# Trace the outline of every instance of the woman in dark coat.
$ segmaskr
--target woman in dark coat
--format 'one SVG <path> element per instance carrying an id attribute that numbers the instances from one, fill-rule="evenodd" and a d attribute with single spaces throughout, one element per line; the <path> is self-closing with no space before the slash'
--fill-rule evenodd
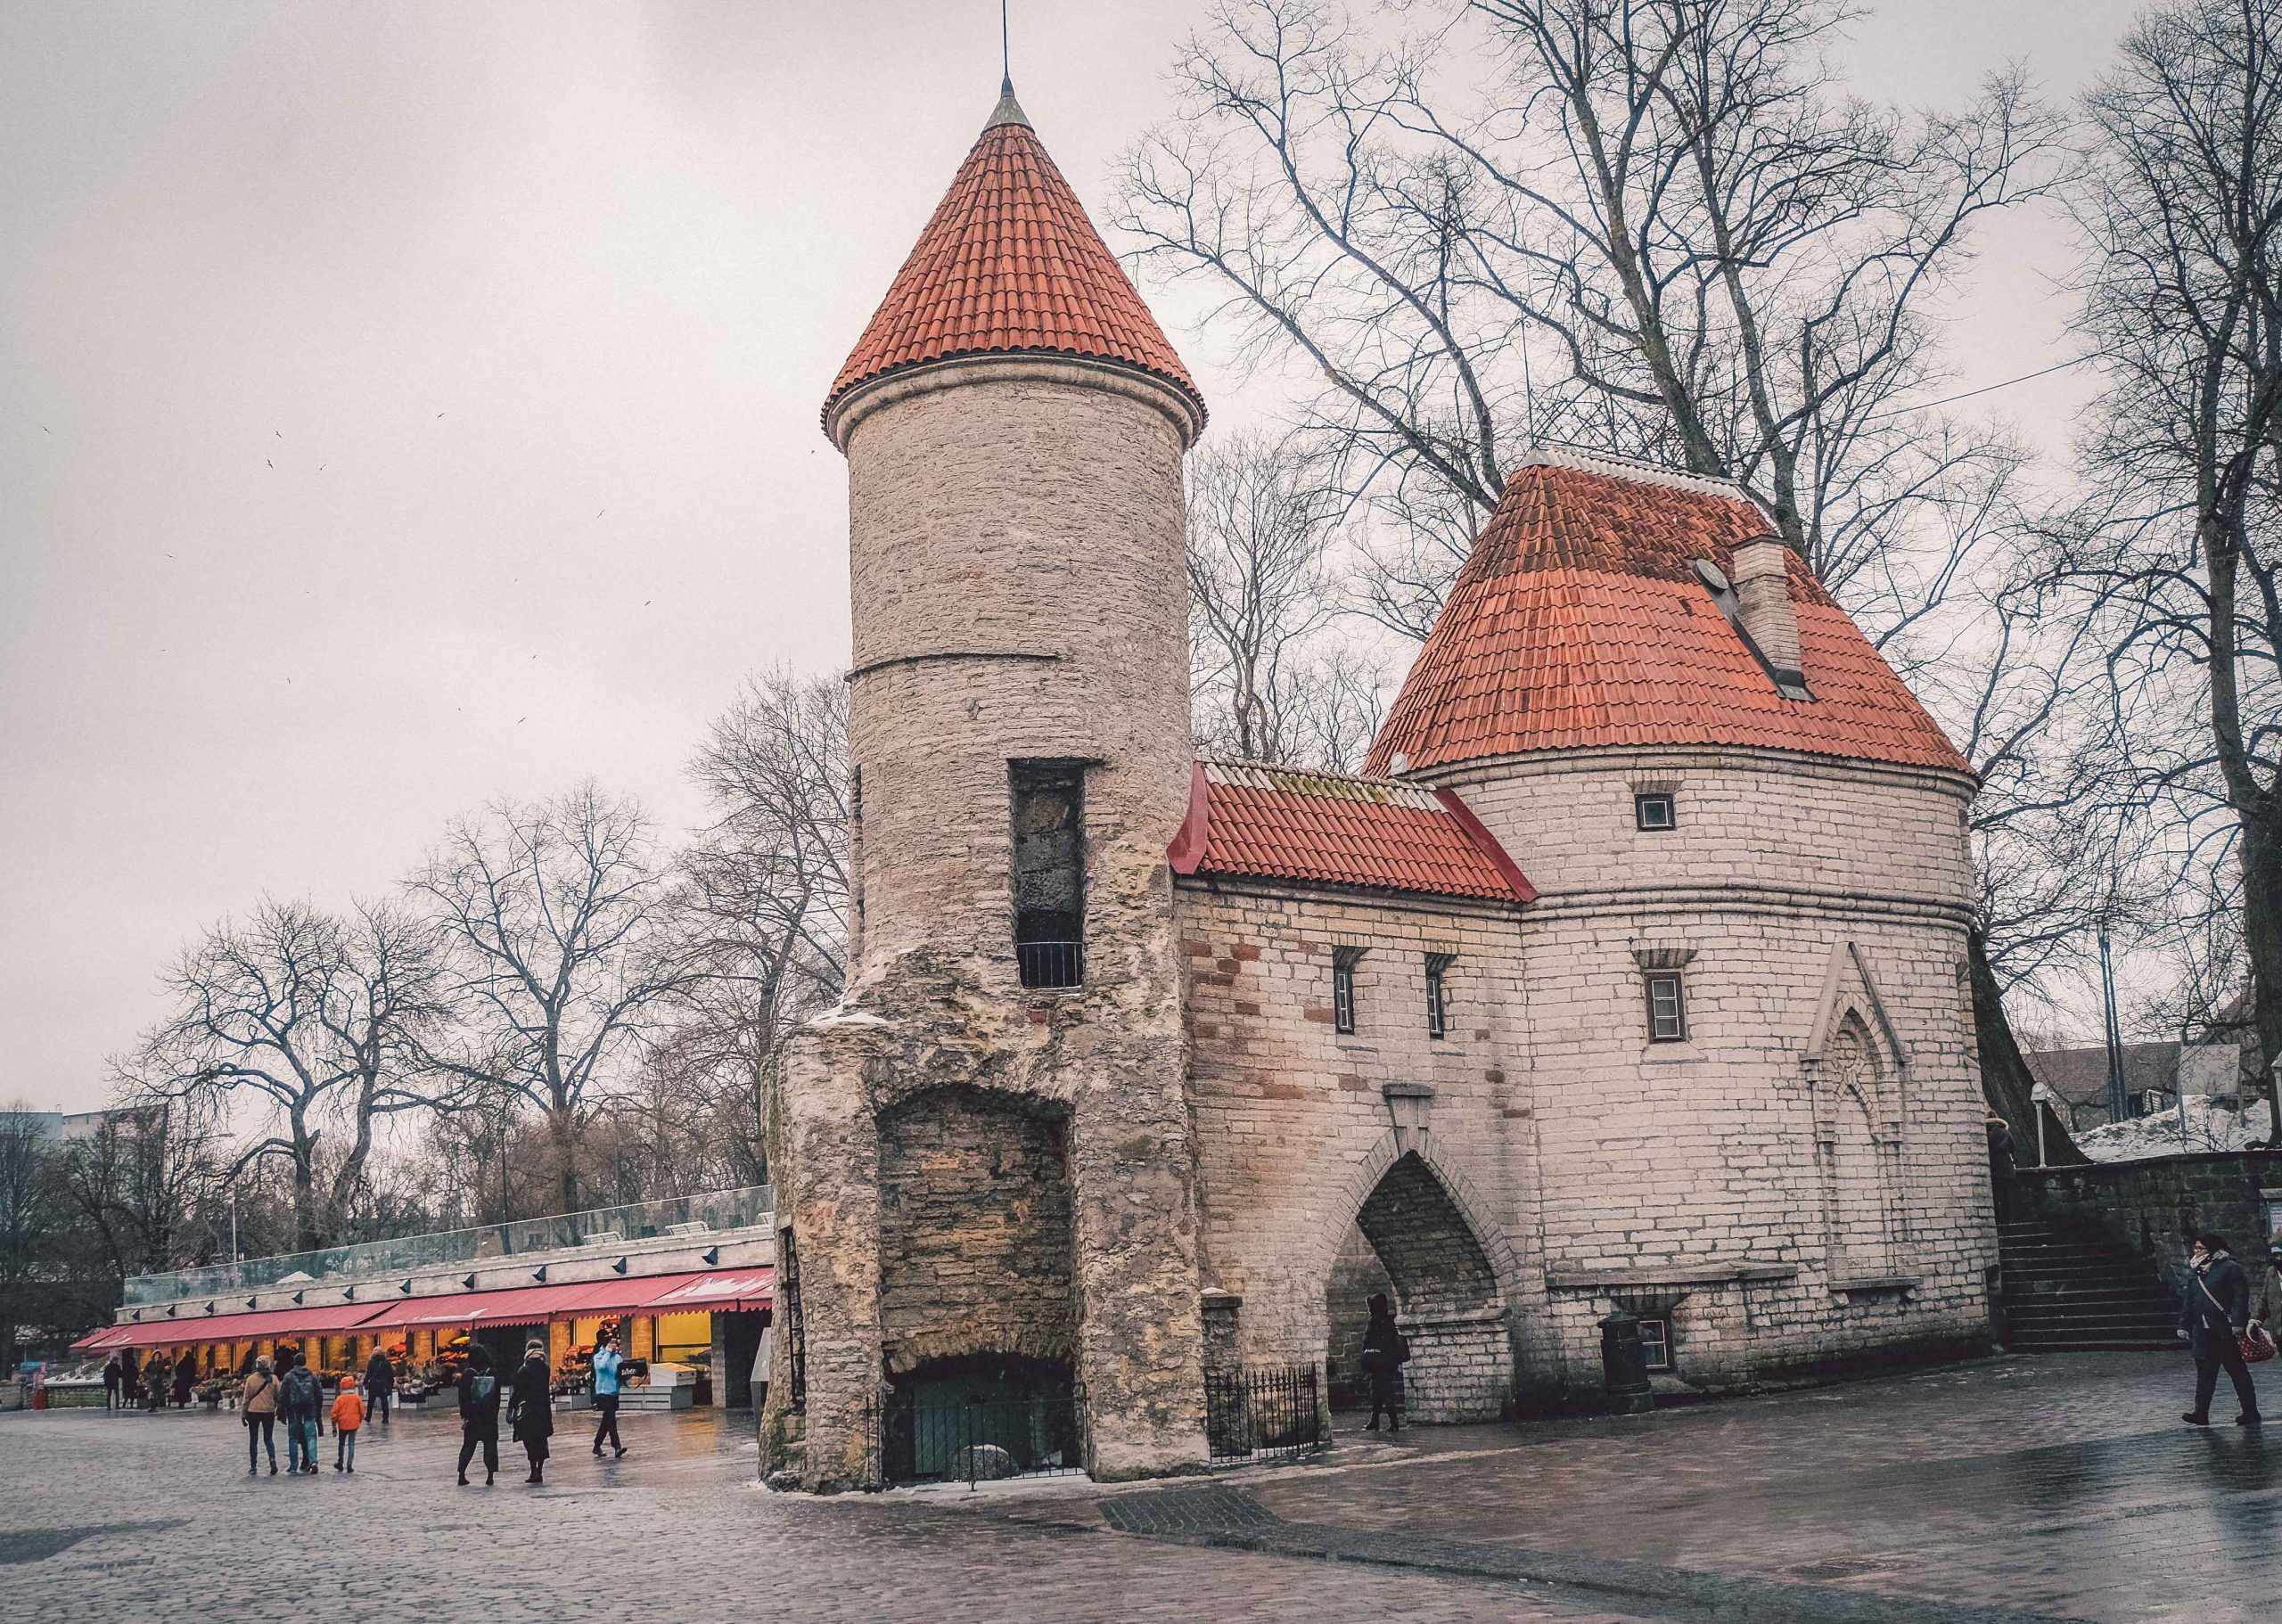
<path id="1" fill-rule="evenodd" d="M 1400 1366 L 1410 1357 L 1407 1341 L 1398 1329 L 1385 1293 L 1373 1293 L 1368 1300 L 1370 1316 L 1363 1344 L 1360 1365 L 1371 1385 L 1372 1408 L 1367 1430 L 1378 1430 L 1382 1413 L 1387 1416 L 1389 1431 L 1400 1430 L 1401 1406 Z"/>
<path id="2" fill-rule="evenodd" d="M 172 1391 L 174 1406 L 178 1409 L 186 1407 L 193 1398 L 196 1376 L 193 1354 L 186 1353 L 176 1363 L 174 1370 Z"/>
<path id="3" fill-rule="evenodd" d="M 2240 1405 L 2237 1425 L 2256 1425 L 2261 1420 L 2253 1383 L 2237 1340 L 2251 1320 L 2249 1283 L 2241 1267 L 2232 1259 L 2227 1241 L 2219 1235 L 2205 1233 L 2193 1238 L 2190 1254 L 2190 1275 L 2182 1306 L 2180 1333 L 2190 1343 L 2198 1372 L 2194 1409 L 2182 1416 L 2191 1426 L 2209 1425 L 2209 1407 L 2221 1368 L 2229 1375 Z"/>
<path id="4" fill-rule="evenodd" d="M 544 1344 L 534 1340 L 527 1345 L 526 1357 L 515 1375 L 507 1415 L 514 1439 L 525 1448 L 529 1464 L 529 1484 L 543 1483 L 543 1466 L 549 1455 L 549 1439 L 554 1430 L 551 1374 Z"/>
<path id="5" fill-rule="evenodd" d="M 466 1470 L 480 1446 L 483 1455 L 488 1487 L 495 1480 L 497 1468 L 499 1417 L 502 1396 L 488 1350 L 479 1344 L 471 1347 L 459 1384 L 458 1407 L 463 1426 L 463 1443 L 458 1460 L 458 1483 L 467 1485 Z"/>

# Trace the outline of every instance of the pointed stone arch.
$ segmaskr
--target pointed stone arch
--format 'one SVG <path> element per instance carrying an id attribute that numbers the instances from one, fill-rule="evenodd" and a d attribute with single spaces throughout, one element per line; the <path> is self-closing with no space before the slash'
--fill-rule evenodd
<path id="1" fill-rule="evenodd" d="M 1862 1009 L 1849 1002 L 1835 1006 L 1833 1024 L 1819 1034 L 1818 1052 L 1810 1059 L 1815 1152 L 1826 1242 L 1826 1274 L 1835 1286 L 1892 1280 L 1905 1275 L 1909 1246 L 1899 1195 L 1902 1100 L 1900 1061 L 1880 1039 Z"/>
<path id="2" fill-rule="evenodd" d="M 1514 1267 L 1510 1247 L 1463 1172 L 1434 1153 L 1431 1134 L 1397 1132 L 1385 1135 L 1350 1172 L 1308 1273 L 1319 1294 L 1328 1291 L 1344 1244 L 1358 1233 L 1394 1290 L 1397 1315 L 1413 1351 L 1404 1382 L 1411 1418 L 1430 1423 L 1497 1419 L 1511 1406 L 1514 1366 L 1509 1305 Z"/>

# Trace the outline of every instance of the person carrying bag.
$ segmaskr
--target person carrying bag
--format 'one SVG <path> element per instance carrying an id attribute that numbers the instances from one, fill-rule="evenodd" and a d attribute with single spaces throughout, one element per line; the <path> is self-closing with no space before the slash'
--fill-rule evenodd
<path id="1" fill-rule="evenodd" d="M 2209 1425 L 2209 1407 L 2220 1370 L 2227 1371 L 2241 1405 L 2237 1425 L 2257 1425 L 2261 1419 L 2248 1367 L 2250 1349 L 2257 1345 L 2248 1334 L 2250 1318 L 2249 1285 L 2243 1270 L 2233 1261 L 2227 1241 L 2214 1233 L 2195 1235 L 2190 1249 L 2190 1284 L 2184 1299 L 2179 1331 L 2191 1345 L 2198 1373 L 2194 1408 L 2181 1417 L 2192 1426 Z"/>

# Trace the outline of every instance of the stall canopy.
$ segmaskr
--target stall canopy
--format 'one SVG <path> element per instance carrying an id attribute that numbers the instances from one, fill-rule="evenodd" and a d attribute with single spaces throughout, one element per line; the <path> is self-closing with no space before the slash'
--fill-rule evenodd
<path id="1" fill-rule="evenodd" d="M 685 1313 L 766 1308 L 773 1301 L 773 1270 L 761 1267 L 405 1298 L 384 1303 L 348 1303 L 259 1312 L 149 1317 L 144 1322 L 107 1326 L 72 1344 L 77 1352 L 237 1341 L 487 1325 L 539 1325 L 552 1320 L 632 1312 Z"/>

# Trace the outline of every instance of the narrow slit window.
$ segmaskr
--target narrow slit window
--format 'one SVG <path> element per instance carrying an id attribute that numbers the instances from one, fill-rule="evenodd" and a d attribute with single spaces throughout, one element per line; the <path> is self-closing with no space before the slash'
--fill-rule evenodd
<path id="1" fill-rule="evenodd" d="M 1428 1033 L 1431 1038 L 1439 1039 L 1446 1038 L 1448 1028 L 1448 971 L 1457 956 L 1452 954 L 1428 954 L 1425 962 L 1426 1007 Z"/>
<path id="2" fill-rule="evenodd" d="M 1039 989 L 1075 988 L 1084 985 L 1085 856 L 1082 764 L 1055 760 L 1016 760 L 1009 763 L 1015 946 L 1022 987 Z"/>
<path id="3" fill-rule="evenodd" d="M 1669 792 L 1648 792 L 1635 795 L 1636 826 L 1642 832 L 1667 832 L 1676 828 L 1676 804 L 1674 795 Z"/>
<path id="4" fill-rule="evenodd" d="M 1366 949 L 1343 947 L 1334 948 L 1333 968 L 1333 1004 L 1335 1033 L 1352 1036 L 1356 1029 L 1355 971 Z"/>
<path id="5" fill-rule="evenodd" d="M 1683 980 L 1679 972 L 1655 972 L 1646 977 L 1650 1039 L 1654 1042 L 1683 1042 L 1687 1036 Z"/>

